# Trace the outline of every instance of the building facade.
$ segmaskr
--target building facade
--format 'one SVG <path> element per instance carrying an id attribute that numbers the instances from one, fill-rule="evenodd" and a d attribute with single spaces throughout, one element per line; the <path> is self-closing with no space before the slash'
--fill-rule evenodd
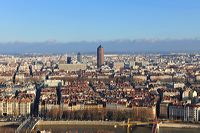
<path id="1" fill-rule="evenodd" d="M 191 105 L 175 105 L 169 106 L 169 119 L 174 120 L 180 120 L 190 122 L 199 122 L 200 120 L 200 105 L 193 105 L 189 104 Z"/>

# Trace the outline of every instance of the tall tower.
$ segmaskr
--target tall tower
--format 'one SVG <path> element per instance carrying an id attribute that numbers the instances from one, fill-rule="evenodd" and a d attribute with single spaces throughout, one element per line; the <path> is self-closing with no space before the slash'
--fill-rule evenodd
<path id="1" fill-rule="evenodd" d="M 104 66 L 104 48 L 100 45 L 97 49 L 97 67 L 100 68 L 103 64 Z"/>
<path id="2" fill-rule="evenodd" d="M 71 64 L 72 62 L 72 58 L 71 57 L 67 57 L 67 64 Z"/>
<path id="3" fill-rule="evenodd" d="M 82 63 L 82 56 L 80 52 L 78 52 L 77 57 L 77 61 L 80 63 Z"/>

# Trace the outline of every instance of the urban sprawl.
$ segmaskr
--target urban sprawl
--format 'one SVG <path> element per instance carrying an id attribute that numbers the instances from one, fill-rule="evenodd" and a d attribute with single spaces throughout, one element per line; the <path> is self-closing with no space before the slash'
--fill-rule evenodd
<path id="1" fill-rule="evenodd" d="M 118 55 L 104 54 L 104 48 L 100 45 L 97 49 L 97 55 L 87 55 L 82 53 L 67 55 L 0 55 L 0 115 L 1 119 L 13 121 L 21 120 L 19 118 L 39 117 L 45 120 L 92 120 L 115 121 L 126 121 L 130 118 L 139 121 L 153 121 L 154 119 L 167 120 L 190 122 L 200 122 L 200 55 L 196 54 L 186 54 L 182 53 L 170 54 L 156 54 Z"/>

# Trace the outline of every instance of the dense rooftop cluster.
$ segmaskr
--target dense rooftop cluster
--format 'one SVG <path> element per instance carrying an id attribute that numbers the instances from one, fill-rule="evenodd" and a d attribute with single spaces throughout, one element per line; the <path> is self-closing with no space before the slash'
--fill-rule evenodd
<path id="1" fill-rule="evenodd" d="M 70 63 L 66 63 L 67 57 L 64 55 L 48 55 L 14 56 L 4 55 L 0 56 L 0 115 L 4 116 L 31 115 L 40 115 L 41 117 L 46 114 L 50 117 L 49 112 L 59 112 L 61 117 L 67 111 L 90 110 L 118 110 L 131 111 L 134 115 L 138 114 L 138 110 L 151 114 L 151 119 L 155 119 L 155 115 L 161 119 L 168 119 L 190 121 L 200 121 L 200 107 L 199 103 L 200 87 L 200 59 L 198 54 L 175 54 L 163 55 L 159 54 L 137 55 L 105 55 L 104 65 L 97 67 L 96 57 L 92 55 L 79 56 L 79 62 L 76 58 L 76 55 L 72 55 L 69 59 Z M 14 110 L 19 109 L 18 113 L 14 113 L 14 111 L 10 111 L 11 107 Z M 26 105 L 26 110 L 21 110 L 21 108 L 25 108 Z M 24 107 L 20 104 L 25 103 Z"/>

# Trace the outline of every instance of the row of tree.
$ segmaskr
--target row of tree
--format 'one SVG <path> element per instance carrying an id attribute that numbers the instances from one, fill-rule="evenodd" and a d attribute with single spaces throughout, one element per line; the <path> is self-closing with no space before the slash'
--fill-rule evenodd
<path id="1" fill-rule="evenodd" d="M 131 110 L 108 110 L 104 109 L 98 110 L 77 110 L 71 111 L 73 110 L 68 110 L 62 111 L 61 109 L 57 108 L 52 108 L 52 109 L 48 111 L 41 116 L 47 119 L 58 120 L 88 120 L 95 121 L 93 120 L 111 121 L 127 121 L 129 117 L 130 118 L 133 120 L 148 121 L 148 116 L 144 114 L 142 115 L 138 115 Z"/>

